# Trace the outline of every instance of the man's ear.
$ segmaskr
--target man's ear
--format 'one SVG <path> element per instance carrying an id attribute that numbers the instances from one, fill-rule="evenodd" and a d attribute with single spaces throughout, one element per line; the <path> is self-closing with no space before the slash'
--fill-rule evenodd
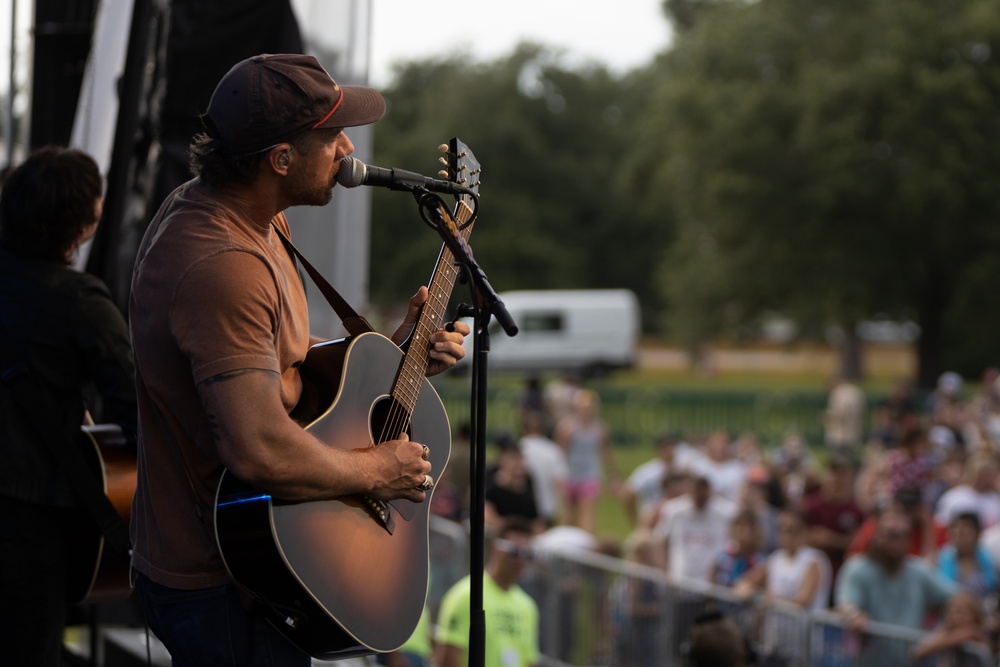
<path id="1" fill-rule="evenodd" d="M 292 159 L 292 146 L 286 142 L 272 147 L 268 155 L 268 160 L 273 170 L 283 172 L 286 170 Z"/>

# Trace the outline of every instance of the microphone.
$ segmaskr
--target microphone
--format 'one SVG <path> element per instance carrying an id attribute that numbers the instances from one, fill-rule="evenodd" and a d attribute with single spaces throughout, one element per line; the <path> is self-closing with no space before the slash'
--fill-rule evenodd
<path id="1" fill-rule="evenodd" d="M 394 168 L 384 168 L 368 165 L 356 158 L 348 156 L 341 160 L 336 180 L 342 187 L 353 188 L 362 185 L 385 187 L 390 190 L 412 191 L 418 188 L 423 188 L 429 191 L 455 195 L 465 194 L 476 195 L 471 189 L 455 182 L 427 177 L 416 173 Z"/>

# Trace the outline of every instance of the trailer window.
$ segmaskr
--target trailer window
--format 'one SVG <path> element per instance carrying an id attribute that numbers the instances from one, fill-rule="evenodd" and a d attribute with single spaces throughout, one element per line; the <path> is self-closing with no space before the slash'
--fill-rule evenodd
<path id="1" fill-rule="evenodd" d="M 535 332 L 555 332 L 563 330 L 563 318 L 561 314 L 557 313 L 528 313 L 524 315 L 522 322 L 522 327 L 524 331 Z"/>
<path id="2" fill-rule="evenodd" d="M 559 332 L 564 329 L 563 322 L 563 316 L 559 313 L 524 313 L 514 318 L 520 332 L 524 333 L 529 332 L 537 333 L 548 332 Z M 491 335 L 498 334 L 501 329 L 500 325 L 495 319 L 490 322 L 489 331 Z"/>

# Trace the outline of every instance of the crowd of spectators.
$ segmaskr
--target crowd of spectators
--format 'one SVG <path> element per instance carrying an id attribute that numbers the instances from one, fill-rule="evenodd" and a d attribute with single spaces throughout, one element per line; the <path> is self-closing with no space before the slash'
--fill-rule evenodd
<path id="1" fill-rule="evenodd" d="M 672 581 L 702 581 L 725 586 L 743 598 L 780 600 L 807 610 L 833 610 L 860 633 L 873 621 L 910 627 L 929 633 L 914 652 L 922 655 L 964 642 L 979 642 L 996 654 L 999 636 L 998 581 L 1000 546 L 1000 371 L 988 368 L 977 388 L 966 388 L 957 373 L 943 373 L 933 392 L 921 397 L 909 382 L 897 383 L 884 401 L 872 406 L 860 388 L 840 377 L 831 384 L 823 421 L 827 436 L 822 443 L 809 443 L 793 432 L 778 443 L 760 443 L 753 433 L 667 433 L 653 444 L 650 459 L 621 479 L 596 393 L 567 378 L 533 385 L 521 405 L 523 428 L 518 436 L 496 438 L 499 452 L 486 477 L 487 529 L 514 515 L 530 519 L 539 535 L 571 526 L 584 535 L 594 532 L 594 500 L 602 490 L 621 501 L 633 528 L 622 553 L 602 542 L 603 550 L 661 568 Z M 616 597 L 635 600 L 649 610 L 654 591 L 619 587 Z M 642 611 L 644 622 L 653 624 L 652 611 Z"/>
<path id="2" fill-rule="evenodd" d="M 929 631 L 928 639 L 914 650 L 919 654 L 964 642 L 980 642 L 996 654 L 1000 627 L 997 604 L 1000 557 L 1000 381 L 996 369 L 987 370 L 980 389 L 963 393 L 963 380 L 955 373 L 943 373 L 934 391 L 921 401 L 909 383 L 899 383 L 884 402 L 869 410 L 862 390 L 840 378 L 832 385 L 824 421 L 828 432 L 824 444 L 810 448 L 794 433 L 773 448 L 753 448 L 753 439 L 743 435 L 733 440 L 722 430 L 699 439 L 690 433 L 658 443 L 657 454 L 663 487 L 659 501 L 646 501 L 650 475 L 639 473 L 625 481 L 625 501 L 638 507 L 637 530 L 650 531 L 661 543 L 669 577 L 699 579 L 726 586 L 745 598 L 758 595 L 812 610 L 834 610 L 860 633 L 873 621 Z M 711 567 L 690 567 L 689 562 L 712 563 Z"/>

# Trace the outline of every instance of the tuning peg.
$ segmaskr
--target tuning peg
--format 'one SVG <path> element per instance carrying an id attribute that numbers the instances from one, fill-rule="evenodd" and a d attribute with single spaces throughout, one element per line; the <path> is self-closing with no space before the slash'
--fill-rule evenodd
<path id="1" fill-rule="evenodd" d="M 448 144 L 444 143 L 443 143 L 438 146 L 438 151 L 442 153 L 447 153 L 449 149 L 449 148 Z"/>

